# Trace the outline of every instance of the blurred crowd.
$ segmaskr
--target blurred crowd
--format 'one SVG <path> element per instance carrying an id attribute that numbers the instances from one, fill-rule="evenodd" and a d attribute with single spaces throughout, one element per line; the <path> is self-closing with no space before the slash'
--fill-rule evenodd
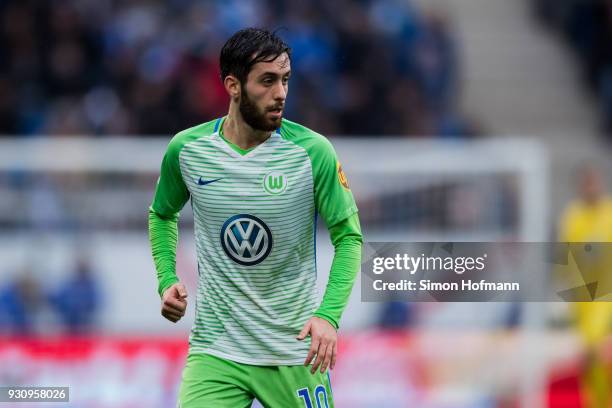
<path id="1" fill-rule="evenodd" d="M 102 303 L 102 295 L 99 281 L 93 271 L 89 260 L 84 257 L 75 262 L 74 268 L 66 272 L 58 282 L 51 282 L 37 278 L 37 275 L 30 270 L 22 270 L 11 279 L 0 279 L 0 335 L 6 334 L 17 335 L 47 334 L 60 330 L 66 333 L 75 334 L 84 334 L 97 329 L 99 313 Z"/>
<path id="2" fill-rule="evenodd" d="M 410 1 L 388 0 L 333 1 L 311 0 L 288 3 L 276 0 L 238 0 L 220 1 L 170 0 L 166 1 L 140 0 L 117 1 L 113 0 L 14 0 L 0 2 L 0 134 L 37 135 L 168 135 L 226 113 L 228 100 L 220 79 L 218 53 L 225 40 L 238 29 L 248 26 L 260 26 L 277 30 L 293 49 L 292 78 L 286 116 L 326 134 L 346 135 L 436 135 L 444 137 L 461 137 L 479 133 L 477 123 L 461 114 L 456 105 L 459 72 L 458 47 L 448 17 L 440 12 L 417 10 Z"/>
<path id="3" fill-rule="evenodd" d="M 612 0 L 533 0 L 535 13 L 539 19 L 560 32 L 571 46 L 580 60 L 585 83 L 598 99 L 601 107 L 602 129 L 608 136 L 612 136 Z"/>

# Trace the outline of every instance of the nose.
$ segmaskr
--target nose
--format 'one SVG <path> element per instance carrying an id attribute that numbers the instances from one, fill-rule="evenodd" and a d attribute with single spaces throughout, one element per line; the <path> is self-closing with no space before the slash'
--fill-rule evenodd
<path id="1" fill-rule="evenodd" d="M 274 100 L 279 101 L 283 101 L 286 99 L 287 93 L 287 89 L 285 85 L 280 81 L 279 81 L 274 88 L 274 92 L 273 96 Z"/>

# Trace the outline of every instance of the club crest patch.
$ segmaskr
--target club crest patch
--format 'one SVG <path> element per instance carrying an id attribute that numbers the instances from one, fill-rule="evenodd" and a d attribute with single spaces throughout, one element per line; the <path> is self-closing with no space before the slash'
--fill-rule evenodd
<path id="1" fill-rule="evenodd" d="M 340 163 L 338 161 L 336 166 L 337 168 L 338 179 L 340 183 L 346 190 L 347 190 L 351 189 L 349 187 L 347 178 L 344 172 Z"/>

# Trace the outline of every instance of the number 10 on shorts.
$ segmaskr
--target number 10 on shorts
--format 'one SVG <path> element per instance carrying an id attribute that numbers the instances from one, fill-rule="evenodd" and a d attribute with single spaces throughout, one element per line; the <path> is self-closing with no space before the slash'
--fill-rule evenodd
<path id="1" fill-rule="evenodd" d="M 314 399 L 316 402 L 316 408 L 329 408 L 326 388 L 322 385 L 318 385 L 315 389 L 314 395 Z M 311 397 L 308 388 L 304 388 L 297 390 L 297 397 L 302 398 L 306 408 L 313 408 Z M 321 404 L 321 398 L 323 399 L 324 405 Z"/>

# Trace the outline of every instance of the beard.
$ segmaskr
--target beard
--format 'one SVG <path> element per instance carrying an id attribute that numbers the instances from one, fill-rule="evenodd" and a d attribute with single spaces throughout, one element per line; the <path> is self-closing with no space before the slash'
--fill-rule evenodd
<path id="1" fill-rule="evenodd" d="M 276 119 L 269 119 L 266 114 L 268 110 L 266 109 L 262 111 L 257 106 L 249 97 L 244 87 L 242 87 L 241 97 L 239 105 L 239 110 L 243 119 L 249 126 L 255 130 L 268 132 L 273 131 L 281 125 L 282 115 Z"/>

